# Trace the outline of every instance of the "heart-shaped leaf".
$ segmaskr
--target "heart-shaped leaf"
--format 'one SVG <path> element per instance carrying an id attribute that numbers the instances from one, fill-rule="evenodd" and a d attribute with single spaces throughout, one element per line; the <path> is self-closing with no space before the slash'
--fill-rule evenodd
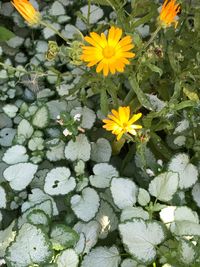
<path id="1" fill-rule="evenodd" d="M 5 179 L 8 181 L 9 181 L 11 188 L 18 191 L 24 190 L 32 180 L 37 170 L 38 166 L 31 163 L 19 163 L 8 167 L 4 172 L 3 174 Z"/>
<path id="2" fill-rule="evenodd" d="M 28 156 L 26 153 L 26 148 L 24 146 L 20 145 L 16 145 L 11 147 L 5 152 L 5 153 L 2 159 L 2 160 L 8 164 L 14 164 L 18 163 L 27 162 L 29 157 Z"/>
<path id="3" fill-rule="evenodd" d="M 165 235 L 163 227 L 161 223 L 155 221 L 147 222 L 146 222 L 142 219 L 132 219 L 132 221 L 127 221 L 119 225 L 119 230 L 122 237 L 122 241 L 124 245 L 126 250 L 135 258 L 143 263 L 148 264 L 152 262 L 156 256 L 156 245 L 157 245 L 164 241 L 165 237 Z"/>
<path id="4" fill-rule="evenodd" d="M 99 202 L 100 200 L 98 195 L 94 189 L 88 187 L 88 188 L 83 189 L 82 194 L 82 196 L 78 195 L 74 195 L 71 199 L 71 206 L 74 212 L 77 216 L 79 218 L 83 220 L 84 221 L 88 221 L 92 219 L 94 217 L 98 210 L 99 206 Z"/>
<path id="5" fill-rule="evenodd" d="M 23 225 L 19 231 L 17 236 L 15 240 L 8 249 L 6 255 L 6 260 L 9 264 L 10 266 L 21 267 L 26 267 L 33 264 L 39 264 L 39 265 L 49 261 L 51 259 L 52 255 L 51 244 L 46 234 L 39 228 L 33 225 L 27 223 Z"/>
<path id="6" fill-rule="evenodd" d="M 44 191 L 49 194 L 52 195 L 65 195 L 67 194 L 74 189 L 76 185 L 75 178 L 70 176 L 71 174 L 70 170 L 68 168 L 64 167 L 58 167 L 53 169 L 47 174 L 45 181 L 44 190 Z"/>
<path id="7" fill-rule="evenodd" d="M 85 257 L 82 263 L 81 267 L 118 267 L 121 260 L 118 249 L 114 246 L 110 248 L 104 247 L 98 247 L 94 249 L 87 255 Z"/>

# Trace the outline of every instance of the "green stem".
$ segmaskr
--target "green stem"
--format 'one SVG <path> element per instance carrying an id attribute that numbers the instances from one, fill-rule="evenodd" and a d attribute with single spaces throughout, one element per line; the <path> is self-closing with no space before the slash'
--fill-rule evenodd
<path id="1" fill-rule="evenodd" d="M 50 24 L 46 22 L 41 20 L 40 23 L 42 25 L 48 28 L 54 32 L 60 37 L 68 44 L 68 40 L 54 27 Z"/>
<path id="2" fill-rule="evenodd" d="M 110 2 L 112 1 L 106 0 L 107 3 L 111 6 L 114 11 L 116 11 L 116 10 L 115 6 Z"/>
<path id="3" fill-rule="evenodd" d="M 156 30 L 155 30 L 151 36 L 151 38 L 149 40 L 144 46 L 137 54 L 136 57 L 138 58 L 143 51 L 146 50 L 146 49 L 153 41 L 157 35 L 159 31 L 160 31 L 162 27 L 159 25 Z"/>
<path id="4" fill-rule="evenodd" d="M 129 148 L 128 152 L 122 162 L 120 170 L 120 174 L 124 175 L 122 174 L 124 174 L 124 170 L 125 170 L 127 165 L 131 160 L 134 156 L 135 150 L 135 144 L 133 143 Z"/>
<path id="5" fill-rule="evenodd" d="M 88 0 L 88 7 L 87 20 L 87 26 L 89 27 L 90 22 L 90 18 L 91 4 L 91 0 Z"/>
<path id="6" fill-rule="evenodd" d="M 160 30 L 161 30 L 161 26 L 159 25 L 152 35 L 151 37 L 144 47 L 143 50 L 147 50 L 146 49 L 153 41 L 157 35 Z"/>
<path id="7" fill-rule="evenodd" d="M 125 106 L 126 105 L 130 105 L 129 104 L 133 98 L 135 94 L 134 95 L 134 91 L 130 89 L 123 102 Z"/>

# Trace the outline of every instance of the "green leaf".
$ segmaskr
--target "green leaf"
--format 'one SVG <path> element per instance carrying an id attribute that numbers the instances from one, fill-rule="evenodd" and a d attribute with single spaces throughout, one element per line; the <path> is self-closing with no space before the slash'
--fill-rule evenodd
<path id="1" fill-rule="evenodd" d="M 172 156 L 172 153 L 166 145 L 164 141 L 155 133 L 152 133 L 151 136 L 151 141 L 153 145 L 155 150 L 165 158 L 169 160 Z"/>
<path id="2" fill-rule="evenodd" d="M 99 196 L 97 193 L 93 188 L 87 187 L 82 190 L 82 195 L 80 195 L 76 194 L 72 196 L 71 201 L 71 207 L 77 217 L 86 222 L 91 220 L 95 216 L 98 211 L 100 203 L 99 204 L 100 200 Z"/>
<path id="3" fill-rule="evenodd" d="M 79 260 L 77 253 L 72 249 L 68 249 L 64 250 L 61 254 L 60 253 L 56 259 L 57 267 L 76 267 L 78 266 Z"/>
<path id="4" fill-rule="evenodd" d="M 137 96 L 138 99 L 142 106 L 143 106 L 149 110 L 153 110 L 153 107 L 151 103 L 148 99 L 146 95 L 144 93 L 140 88 L 138 83 L 135 77 L 134 76 L 130 76 L 132 77 L 129 77 L 129 81 L 131 86 L 133 90 Z"/>
<path id="5" fill-rule="evenodd" d="M 150 194 L 154 196 L 158 199 L 162 201 L 170 201 L 172 198 L 175 192 L 177 191 L 178 187 L 179 178 L 177 173 L 171 172 L 165 172 L 160 174 L 153 179 L 149 185 L 149 190 Z"/>
<path id="6" fill-rule="evenodd" d="M 199 101 L 199 97 L 198 94 L 193 90 L 195 89 L 190 88 L 186 87 L 188 88 L 184 87 L 183 89 L 183 93 L 189 98 L 189 100 L 195 101 Z"/>
<path id="7" fill-rule="evenodd" d="M 4 178 L 9 182 L 10 186 L 13 190 L 20 191 L 26 188 L 32 180 L 33 179 L 38 167 L 37 165 L 30 163 L 19 163 L 12 165 L 5 169 L 4 173 L 3 174 Z"/>
<path id="8" fill-rule="evenodd" d="M 7 41 L 12 38 L 15 37 L 15 34 L 9 30 L 4 27 L 0 26 L 0 41 Z"/>
<path id="9" fill-rule="evenodd" d="M 49 262 L 50 261 L 52 257 L 52 253 L 51 244 L 46 234 L 41 229 L 28 223 L 23 225 L 19 231 L 15 240 L 8 249 L 6 253 L 6 261 L 8 264 L 8 266 L 22 267 L 26 267 L 34 263 L 40 265 L 45 262 Z"/>
<path id="10" fill-rule="evenodd" d="M 45 225 L 47 228 L 49 223 L 49 218 L 47 214 L 42 210 L 38 209 L 34 209 L 36 210 L 32 210 L 27 216 L 27 220 L 29 223 L 37 226 L 38 225 Z"/>
<path id="11" fill-rule="evenodd" d="M 121 260 L 120 255 L 118 249 L 114 246 L 113 246 L 109 248 L 107 247 L 97 247 L 91 251 L 88 255 L 85 256 L 83 261 L 81 267 L 118 267 Z"/>
<path id="12" fill-rule="evenodd" d="M 15 221 L 14 221 L 5 229 L 0 231 L 0 258 L 3 258 L 5 255 L 6 250 L 9 246 L 9 244 L 13 241 L 15 237 L 15 233 L 17 232 L 13 231 L 13 228 L 15 224 Z"/>
<path id="13" fill-rule="evenodd" d="M 51 234 L 50 235 L 53 246 L 54 249 L 57 250 L 63 250 L 63 249 L 72 247 L 76 244 L 79 239 L 79 236 L 76 231 L 67 226 L 63 224 L 56 224 L 52 227 L 51 232 Z"/>
<path id="14" fill-rule="evenodd" d="M 188 266 L 193 263 L 194 263 L 196 257 L 196 253 L 194 244 L 193 243 L 186 240 L 182 239 L 179 244 L 178 251 L 180 256 L 179 257 L 181 262 L 186 265 Z"/>
<path id="15" fill-rule="evenodd" d="M 33 126 L 34 126 L 41 129 L 46 127 L 48 125 L 49 119 L 49 112 L 47 107 L 46 106 L 42 106 L 42 107 L 38 109 L 34 115 L 32 122 Z"/>
<path id="16" fill-rule="evenodd" d="M 152 71 L 158 73 L 161 77 L 163 73 L 163 70 L 155 65 L 154 65 L 150 63 L 145 63 L 148 68 L 152 70 Z"/>
<path id="17" fill-rule="evenodd" d="M 168 170 L 173 172 L 177 172 L 179 176 L 179 188 L 182 189 L 186 189 L 191 187 L 197 182 L 198 178 L 198 170 L 196 166 L 189 162 L 191 161 L 186 153 L 180 153 L 176 155 L 171 159 L 171 160 L 168 167 Z"/>
<path id="18" fill-rule="evenodd" d="M 156 221 L 149 221 L 147 222 L 140 218 L 135 218 L 137 219 L 133 219 L 130 221 L 126 221 L 123 223 L 119 224 L 119 228 L 120 234 L 122 238 L 122 241 L 127 252 L 131 254 L 136 260 L 146 264 L 152 263 L 151 262 L 155 259 L 156 255 L 156 246 L 162 242 L 165 238 L 165 233 L 164 229 L 163 224 L 160 223 Z"/>

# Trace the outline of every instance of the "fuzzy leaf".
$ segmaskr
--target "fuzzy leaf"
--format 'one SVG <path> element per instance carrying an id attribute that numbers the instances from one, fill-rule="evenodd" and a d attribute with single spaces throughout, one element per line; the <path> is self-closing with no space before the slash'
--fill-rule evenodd
<path id="1" fill-rule="evenodd" d="M 140 188 L 139 187 L 138 198 L 138 203 L 142 206 L 146 206 L 150 201 L 150 196 L 148 192 L 149 191 L 144 190 L 146 189 Z"/>
<path id="2" fill-rule="evenodd" d="M 6 255 L 5 254 L 7 248 L 14 239 L 15 235 L 15 231 L 13 231 L 13 228 L 15 224 L 15 221 L 14 221 L 5 229 L 0 231 L 0 258 L 2 258 Z"/>
<path id="3" fill-rule="evenodd" d="M 158 199 L 162 201 L 170 201 L 172 198 L 175 192 L 177 191 L 178 187 L 179 178 L 177 173 L 170 172 L 166 172 L 160 174 L 151 181 L 149 185 L 149 190 L 150 194 L 154 196 Z"/>
<path id="4" fill-rule="evenodd" d="M 5 179 L 8 181 L 12 189 L 17 190 L 15 191 L 20 191 L 26 188 L 32 180 L 37 170 L 38 166 L 31 163 L 19 163 L 8 167 L 4 172 L 3 174 Z"/>
<path id="5" fill-rule="evenodd" d="M 34 126 L 41 129 L 46 127 L 48 125 L 49 119 L 49 112 L 47 107 L 45 106 L 43 106 L 39 108 L 34 115 L 33 118 L 32 122 L 33 126 Z"/>
<path id="6" fill-rule="evenodd" d="M 76 244 L 79 239 L 79 236 L 74 230 L 67 226 L 63 224 L 56 224 L 52 227 L 50 235 L 52 244 L 53 244 L 53 248 L 56 250 L 62 250 L 66 248 L 72 247 Z"/>
<path id="7" fill-rule="evenodd" d="M 11 266 L 20 267 L 26 267 L 33 264 L 33 263 L 37 264 L 41 264 L 50 260 L 53 255 L 52 254 L 51 245 L 46 235 L 41 229 L 28 223 L 23 225 L 21 229 L 19 231 L 17 236 L 15 240 L 8 249 L 6 255 L 6 260 Z"/>
<path id="8" fill-rule="evenodd" d="M 138 192 L 137 187 L 134 182 L 128 179 L 122 178 L 113 178 L 111 184 L 111 190 L 114 202 L 120 209 L 123 209 L 129 206 L 133 206 L 136 202 L 137 190 Z"/>
<path id="9" fill-rule="evenodd" d="M 117 229 L 118 225 L 118 219 L 112 208 L 107 202 L 102 200 L 100 206 L 99 210 L 95 218 L 99 223 L 101 226 L 101 231 L 99 237 L 100 238 L 106 238 L 109 233 Z"/>
<path id="10" fill-rule="evenodd" d="M 21 135 L 28 139 L 29 138 L 30 138 L 33 133 L 34 130 L 31 124 L 25 119 L 23 119 L 19 124 L 17 129 L 17 133 L 19 137 Z"/>
<path id="11" fill-rule="evenodd" d="M 178 252 L 179 252 L 180 261 L 185 265 L 189 266 L 193 264 L 195 261 L 196 255 L 195 246 L 190 242 L 186 240 L 182 239 L 180 241 L 179 248 Z"/>
<path id="12" fill-rule="evenodd" d="M 106 267 L 118 267 L 121 260 L 118 249 L 114 246 L 110 248 L 104 247 L 98 247 L 92 250 L 89 254 L 85 256 L 83 261 L 81 265 L 81 267 L 101 267 L 99 266 Z"/>
<path id="13" fill-rule="evenodd" d="M 7 204 L 6 196 L 6 192 L 4 188 L 0 185 L 0 209 L 5 208 L 6 208 L 6 202 Z"/>
<path id="14" fill-rule="evenodd" d="M 58 256 L 56 260 L 57 266 L 58 267 L 78 267 L 79 259 L 77 253 L 72 249 L 67 249 L 63 251 L 62 252 L 59 256 Z"/>
<path id="15" fill-rule="evenodd" d="M 143 220 L 147 220 L 149 219 L 149 215 L 147 211 L 143 210 L 143 208 L 139 207 L 128 207 L 124 209 L 123 209 L 121 214 L 120 221 L 123 222 L 127 220 L 130 220 L 136 218 L 142 218 Z"/>
<path id="16" fill-rule="evenodd" d="M 122 241 L 124 245 L 126 250 L 135 258 L 143 263 L 148 264 L 152 262 L 156 256 L 156 251 L 155 246 L 159 244 L 164 241 L 165 237 L 163 226 L 159 223 L 155 221 L 147 222 L 146 222 L 142 219 L 134 219 L 131 221 L 129 221 L 119 224 L 119 230 L 122 237 Z"/>
<path id="17" fill-rule="evenodd" d="M 59 167 L 52 169 L 47 175 L 45 179 L 44 191 L 49 194 L 52 195 L 65 195 L 72 191 L 76 186 L 75 178 L 73 177 L 71 177 L 71 173 L 69 169 L 65 167 Z"/>
<path id="18" fill-rule="evenodd" d="M 30 224 L 37 225 L 41 225 L 48 226 L 49 222 L 49 218 L 47 214 L 42 210 L 38 209 L 39 210 L 35 209 L 34 210 L 30 212 L 27 216 L 27 219 Z"/>
<path id="19" fill-rule="evenodd" d="M 71 205 L 72 209 L 78 218 L 79 218 L 86 222 L 90 220 L 94 217 L 98 210 L 99 206 L 99 197 L 95 190 L 89 187 L 82 190 L 82 196 L 78 195 L 74 195 L 71 199 Z"/>
<path id="20" fill-rule="evenodd" d="M 198 175 L 198 171 L 195 165 L 194 165 L 189 162 L 189 158 L 187 154 L 181 153 L 174 156 L 169 164 L 168 169 L 169 171 L 176 172 L 179 174 L 179 185 L 180 189 L 184 189 L 189 188 L 197 181 Z M 190 179 L 187 178 L 189 177 Z"/>
<path id="21" fill-rule="evenodd" d="M 65 149 L 65 155 L 66 159 L 68 159 L 72 161 L 79 160 L 87 161 L 91 158 L 90 157 L 91 146 L 86 136 L 82 134 L 81 134 L 76 137 L 76 141 L 75 142 L 71 140 L 69 142 L 66 146 Z"/>
<path id="22" fill-rule="evenodd" d="M 110 182 L 113 177 L 118 177 L 118 172 L 113 166 L 106 163 L 98 163 L 100 164 L 96 164 L 93 168 L 94 175 L 92 175 L 89 177 L 91 185 L 98 188 L 105 188 L 110 186 Z"/>
<path id="23" fill-rule="evenodd" d="M 81 243 L 84 243 L 84 245 L 82 245 L 83 249 L 82 253 L 88 253 L 91 249 L 93 247 L 96 245 L 101 228 L 100 224 L 96 221 L 95 222 L 94 220 L 87 223 L 79 222 L 74 226 L 74 230 L 81 235 L 82 233 L 82 239 Z M 75 249 L 80 249 L 80 247 L 78 248 Z M 78 244 L 76 245 L 78 246 Z M 79 245 L 80 246 L 80 243 Z"/>
<path id="24" fill-rule="evenodd" d="M 96 162 L 108 162 L 110 159 L 112 150 L 110 144 L 107 140 L 103 138 L 99 138 L 96 143 L 92 143 L 91 157 L 91 161 L 92 160 Z"/>
<path id="25" fill-rule="evenodd" d="M 28 196 L 28 200 L 27 201 L 23 203 L 21 208 L 22 212 L 23 212 L 34 206 L 43 202 L 43 201 L 50 200 L 50 201 L 52 205 L 53 211 L 53 215 L 58 215 L 58 210 L 55 202 L 53 198 L 49 195 L 44 193 L 41 189 L 37 188 L 34 188 Z"/>
<path id="26" fill-rule="evenodd" d="M 27 162 L 29 157 L 28 156 L 26 153 L 26 148 L 24 146 L 20 145 L 15 145 L 11 147 L 10 147 L 5 153 L 2 159 L 5 162 L 10 165 L 22 162 Z"/>

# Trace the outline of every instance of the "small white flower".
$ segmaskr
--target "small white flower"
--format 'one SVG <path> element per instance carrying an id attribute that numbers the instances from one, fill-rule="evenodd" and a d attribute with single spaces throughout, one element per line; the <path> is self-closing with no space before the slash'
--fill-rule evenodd
<path id="1" fill-rule="evenodd" d="M 80 121 L 81 118 L 81 114 L 79 113 L 75 115 L 74 118 L 75 121 Z"/>
<path id="2" fill-rule="evenodd" d="M 154 173 L 151 169 L 146 169 L 146 173 L 151 177 L 156 175 Z"/>
<path id="3" fill-rule="evenodd" d="M 57 120 L 60 120 L 60 115 L 57 115 L 56 119 L 57 117 Z"/>
<path id="4" fill-rule="evenodd" d="M 72 131 L 71 133 L 68 129 L 65 129 L 63 132 L 63 133 L 65 136 L 72 135 Z"/>
<path id="5" fill-rule="evenodd" d="M 163 162 L 160 158 L 159 160 L 157 160 L 158 165 L 163 166 Z"/>

